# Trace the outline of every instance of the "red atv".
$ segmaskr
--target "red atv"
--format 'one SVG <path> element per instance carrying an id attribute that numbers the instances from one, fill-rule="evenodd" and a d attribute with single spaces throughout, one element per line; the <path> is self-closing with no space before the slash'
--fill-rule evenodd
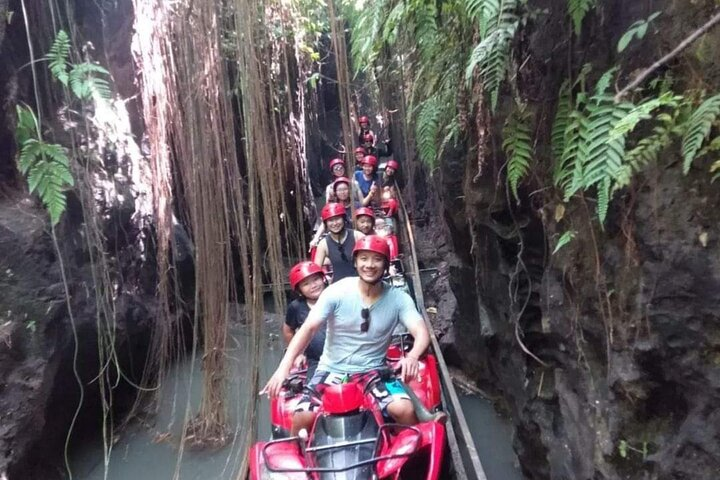
<path id="1" fill-rule="evenodd" d="M 429 413 L 440 409 L 440 387 L 436 359 L 432 353 L 421 357 L 419 375 L 405 387 L 415 406 L 420 423 L 410 426 L 386 422 L 372 394 L 363 390 L 359 383 L 353 382 L 329 386 L 324 390 L 322 402 L 312 428 L 308 434 L 295 437 L 286 437 L 290 430 L 293 412 L 301 392 L 302 373 L 297 372 L 289 377 L 280 396 L 271 402 L 271 414 L 274 441 L 255 443 L 250 453 L 250 478 L 254 480 L 279 479 L 396 480 L 439 479 L 444 456 L 446 432 L 443 418 Z M 401 342 L 390 347 L 387 354 L 388 367 L 392 370 L 402 357 L 406 348 L 401 336 Z"/>

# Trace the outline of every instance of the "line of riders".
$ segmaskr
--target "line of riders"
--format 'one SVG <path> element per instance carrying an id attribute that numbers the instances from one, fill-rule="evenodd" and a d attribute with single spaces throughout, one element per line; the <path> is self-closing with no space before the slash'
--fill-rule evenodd
<path id="1" fill-rule="evenodd" d="M 382 280 L 389 274 L 394 274 L 399 252 L 394 227 L 398 208 L 396 174 L 400 165 L 393 159 L 387 161 L 383 172 L 379 175 L 374 136 L 368 117 L 359 117 L 359 138 L 361 145 L 354 152 L 361 170 L 355 172 L 351 181 L 346 175 L 345 162 L 337 157 L 328 164 L 334 178 L 325 191 L 326 203 L 321 211 L 322 222 L 311 242 L 311 260 L 295 264 L 289 271 L 290 288 L 299 296 L 289 304 L 282 333 L 288 345 L 282 360 L 263 390 L 272 398 L 279 395 L 291 370 L 308 367 L 307 382 L 293 415 L 291 435 L 310 430 L 326 386 L 341 382 L 356 381 L 372 394 L 387 420 L 406 425 L 413 425 L 427 416 L 407 392 L 407 388 L 397 388 L 397 378 L 386 372 L 386 353 L 399 323 L 413 338 L 412 347 L 398 363 L 399 380 L 406 383 L 419 374 L 419 360 L 429 346 L 430 338 L 426 325 L 411 296 L 404 289 L 395 288 Z M 440 411 L 431 417 L 444 422 L 446 415 Z M 390 151 L 389 142 L 385 142 L 385 154 Z M 354 210 L 354 228 L 350 220 Z"/>

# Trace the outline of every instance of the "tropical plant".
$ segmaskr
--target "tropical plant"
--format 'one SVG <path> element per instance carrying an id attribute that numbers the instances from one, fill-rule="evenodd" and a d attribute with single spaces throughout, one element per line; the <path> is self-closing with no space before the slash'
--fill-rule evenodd
<path id="1" fill-rule="evenodd" d="M 46 57 L 49 62 L 49 67 L 53 77 L 65 86 L 70 88 L 74 95 L 81 100 L 102 99 L 106 100 L 112 97 L 108 80 L 103 77 L 109 77 L 109 72 L 103 67 L 95 63 L 87 62 L 76 64 L 70 63 L 69 58 L 71 45 L 69 37 L 64 30 L 60 30 L 56 36 Z"/>
<path id="2" fill-rule="evenodd" d="M 65 192 L 66 188 L 74 184 L 73 178 L 70 171 L 68 158 L 63 147 L 57 144 L 47 143 L 42 140 L 37 119 L 33 111 L 28 106 L 17 106 L 18 126 L 16 130 L 16 138 L 20 151 L 18 166 L 21 173 L 27 177 L 30 194 L 36 192 L 49 212 L 52 224 L 56 225 L 66 207 L 66 199 Z"/>
<path id="3" fill-rule="evenodd" d="M 554 146 L 555 156 L 554 182 L 562 190 L 565 201 L 579 191 L 585 191 L 594 187 L 597 192 L 597 210 L 600 221 L 604 222 L 612 191 L 628 183 L 633 170 L 639 168 L 641 160 L 661 148 L 662 138 L 647 141 L 642 147 L 645 153 L 635 152 L 636 161 L 629 165 L 626 156 L 626 138 L 641 121 L 653 118 L 651 114 L 654 110 L 664 107 L 675 109 L 682 98 L 666 92 L 659 96 L 646 99 L 635 105 L 629 102 L 617 102 L 606 92 L 614 75 L 614 68 L 599 78 L 593 95 L 589 97 L 583 91 L 577 95 L 574 110 L 568 114 L 565 107 L 559 108 L 556 115 L 553 139 L 557 140 Z M 567 102 L 567 86 L 563 87 L 560 94 L 561 102 Z M 565 125 L 565 131 L 561 140 L 558 130 Z M 562 154 L 558 156 L 559 151 L 562 144 Z"/>
<path id="4" fill-rule="evenodd" d="M 509 60 L 511 43 L 517 30 L 520 20 L 517 0 L 488 0 L 484 1 L 468 0 L 467 10 L 478 23 L 481 37 L 481 41 L 476 45 L 471 54 L 465 72 L 465 77 L 468 84 L 472 83 L 475 69 L 478 67 L 484 91 L 490 94 L 491 102 L 491 110 L 496 109 L 500 87 L 505 77 Z"/>
<path id="5" fill-rule="evenodd" d="M 720 113 L 720 93 L 705 100 L 692 115 L 688 121 L 686 133 L 684 134 L 682 142 L 683 166 L 683 172 L 687 174 L 693 162 L 709 134 L 713 124 Z"/>
<path id="6" fill-rule="evenodd" d="M 582 22 L 587 13 L 595 6 L 595 0 L 568 0 L 568 13 L 573 23 L 575 34 L 579 35 L 581 31 Z"/>
<path id="7" fill-rule="evenodd" d="M 622 52 L 634 38 L 640 39 L 644 38 L 648 27 L 651 22 L 660 15 L 661 12 L 655 12 L 646 19 L 644 20 L 639 20 L 633 23 L 620 39 L 617 48 L 618 52 Z"/>
<path id="8" fill-rule="evenodd" d="M 519 182 L 528 174 L 533 154 L 532 139 L 532 135 L 530 123 L 532 116 L 525 105 L 519 105 L 510 115 L 507 120 L 503 132 L 503 142 L 502 147 L 507 157 L 507 179 L 513 195 L 518 203 L 520 202 L 517 190 Z"/>

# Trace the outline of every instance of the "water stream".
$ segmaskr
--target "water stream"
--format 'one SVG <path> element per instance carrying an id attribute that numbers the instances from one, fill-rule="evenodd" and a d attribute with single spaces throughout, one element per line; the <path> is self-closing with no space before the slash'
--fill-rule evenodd
<path id="1" fill-rule="evenodd" d="M 240 425 L 247 397 L 249 351 L 247 345 L 249 338 L 243 327 L 237 326 L 231 329 L 232 347 L 228 353 L 229 366 L 228 407 L 229 423 L 235 428 L 231 433 L 233 440 L 227 447 L 213 451 L 195 451 L 186 447 L 178 463 L 179 440 L 185 414 L 194 415 L 200 402 L 202 383 L 199 358 L 177 363 L 169 375 L 155 425 L 133 424 L 117 435 L 105 475 L 102 440 L 98 438 L 75 446 L 71 452 L 71 464 L 74 478 L 82 480 L 119 480 L 172 479 L 177 470 L 182 480 L 235 480 L 240 472 L 242 458 L 240 454 L 245 447 L 242 435 L 247 431 L 246 425 Z M 516 466 L 515 456 L 511 446 L 511 428 L 508 422 L 497 414 L 490 403 L 478 397 L 462 396 L 462 404 L 489 480 L 521 480 L 522 476 Z M 280 320 L 276 315 L 273 321 L 267 323 L 262 348 L 263 356 L 260 375 L 261 383 L 268 378 L 278 363 L 284 347 L 277 334 Z M 268 439 L 270 435 L 268 401 L 263 397 L 260 403 L 257 420 L 258 439 Z"/>

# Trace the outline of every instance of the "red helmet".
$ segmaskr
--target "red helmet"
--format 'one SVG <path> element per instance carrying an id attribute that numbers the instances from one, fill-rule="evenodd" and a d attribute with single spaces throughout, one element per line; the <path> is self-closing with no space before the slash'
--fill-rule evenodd
<path id="1" fill-rule="evenodd" d="M 371 251 L 383 255 L 389 263 L 390 257 L 389 247 L 385 239 L 376 235 L 368 235 L 356 241 L 353 251 L 353 258 L 361 251 Z"/>
<path id="2" fill-rule="evenodd" d="M 363 215 L 368 216 L 374 219 L 375 219 L 374 211 L 370 208 L 366 207 L 362 207 L 355 210 L 355 218 L 356 218 Z"/>
<path id="3" fill-rule="evenodd" d="M 345 208 L 342 204 L 338 203 L 328 203 L 322 208 L 321 213 L 321 217 L 323 221 L 325 221 L 331 218 L 343 215 L 344 216 L 346 212 Z"/>
<path id="4" fill-rule="evenodd" d="M 372 167 L 377 167 L 378 163 L 378 161 L 376 157 L 372 155 L 368 155 L 363 158 L 363 164 L 368 164 L 374 166 Z"/>
<path id="5" fill-rule="evenodd" d="M 323 391 L 322 400 L 322 404 L 324 412 L 333 415 L 345 414 L 362 408 L 364 397 L 363 392 L 358 383 L 342 383 L 344 384 L 329 385 Z"/>
<path id="6" fill-rule="evenodd" d="M 344 177 L 339 177 L 334 180 L 332 184 L 332 188 L 333 192 L 335 192 L 339 184 L 344 183 L 350 186 L 350 179 L 346 177 L 342 176 Z"/>
<path id="7" fill-rule="evenodd" d="M 335 158 L 331 160 L 329 164 L 329 169 L 332 171 L 335 166 L 338 165 L 342 165 L 344 168 L 344 160 L 343 160 L 339 158 Z"/>
<path id="8" fill-rule="evenodd" d="M 399 163 L 393 159 L 387 161 L 385 168 L 391 168 L 396 171 L 399 169 Z"/>
<path id="9" fill-rule="evenodd" d="M 292 267 L 289 272 L 289 281 L 291 290 L 295 290 L 298 285 L 305 279 L 316 274 L 323 274 L 322 268 L 314 263 L 309 261 L 303 261 Z"/>
<path id="10" fill-rule="evenodd" d="M 369 124 L 369 118 L 366 116 L 361 116 L 360 118 L 359 116 L 358 122 L 360 125 L 365 124 Z"/>
<path id="11" fill-rule="evenodd" d="M 366 151 L 364 147 L 360 146 L 356 148 L 355 147 L 354 153 L 356 154 L 360 153 L 364 156 L 366 153 Z"/>
<path id="12" fill-rule="evenodd" d="M 372 134 L 368 132 L 363 135 L 363 139 L 364 143 L 372 143 L 374 142 L 374 138 Z"/>

